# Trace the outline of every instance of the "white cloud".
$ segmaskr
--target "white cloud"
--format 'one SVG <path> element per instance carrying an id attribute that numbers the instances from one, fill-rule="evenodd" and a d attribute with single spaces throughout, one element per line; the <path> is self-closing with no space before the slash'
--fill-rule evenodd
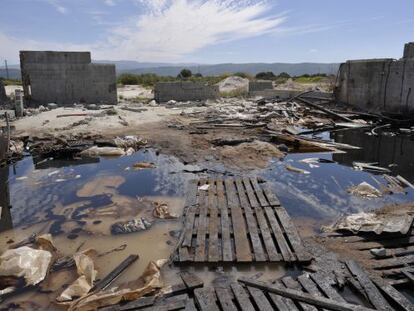
<path id="1" fill-rule="evenodd" d="M 62 14 L 66 14 L 68 13 L 68 9 L 62 5 L 61 5 L 59 0 L 46 0 L 47 4 L 48 3 L 56 9 L 56 11 Z"/>
<path id="2" fill-rule="evenodd" d="M 8 46 L 5 56 L 13 51 L 15 60 L 19 49 L 40 49 L 71 50 L 75 48 L 79 50 L 91 50 L 94 59 L 133 59 L 143 61 L 169 61 L 184 60 L 185 56 L 199 50 L 213 45 L 276 32 L 285 20 L 285 16 L 270 16 L 266 14 L 271 8 L 268 2 L 255 0 L 134 0 L 138 5 L 146 7 L 144 13 L 136 16 L 116 27 L 108 27 L 107 39 L 86 45 L 64 44 L 53 42 L 41 42 L 23 39 L 19 40 L 0 33 L 0 47 Z M 99 24 L 102 13 L 98 11 L 92 14 L 95 22 Z M 59 4 L 58 0 L 45 0 L 54 6 Z"/>
<path id="3" fill-rule="evenodd" d="M 211 45 L 257 36 L 275 31 L 284 21 L 286 17 L 264 16 L 270 8 L 267 2 L 255 1 L 214 0 L 210 1 L 192 0 L 158 0 L 154 1 L 138 0 L 142 4 L 146 5 L 149 9 L 146 14 L 135 17 L 126 24 L 113 30 L 109 40 L 113 50 L 117 49 L 121 58 L 148 60 L 164 60 L 179 59 L 188 54 Z"/>
<path id="4" fill-rule="evenodd" d="M 116 4 L 114 0 L 104 0 L 104 3 L 108 6 L 115 6 Z"/>

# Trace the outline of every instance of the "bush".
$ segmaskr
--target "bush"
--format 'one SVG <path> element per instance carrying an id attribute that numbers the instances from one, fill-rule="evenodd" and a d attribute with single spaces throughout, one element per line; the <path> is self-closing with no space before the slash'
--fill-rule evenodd
<path id="1" fill-rule="evenodd" d="M 192 73 L 191 70 L 187 69 L 185 69 L 181 70 L 181 71 L 177 77 L 177 78 L 182 79 L 187 79 L 191 77 L 192 77 Z"/>
<path id="2" fill-rule="evenodd" d="M 243 78 L 250 79 L 248 80 L 252 79 L 252 76 L 246 73 L 241 72 L 237 72 L 233 74 L 233 76 L 237 76 Z"/>
<path id="3" fill-rule="evenodd" d="M 274 80 L 276 77 L 273 72 L 261 72 L 257 74 L 256 74 L 255 78 L 257 79 L 264 80 Z"/>
<path id="4" fill-rule="evenodd" d="M 292 77 L 288 74 L 289 73 L 284 72 L 280 73 L 278 76 L 279 78 L 288 79 Z"/>

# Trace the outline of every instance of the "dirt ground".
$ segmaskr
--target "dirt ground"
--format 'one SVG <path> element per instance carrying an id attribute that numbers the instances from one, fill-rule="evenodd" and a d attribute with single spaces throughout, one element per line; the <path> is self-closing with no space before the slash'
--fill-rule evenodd
<path id="1" fill-rule="evenodd" d="M 152 107 L 148 105 L 144 106 L 145 111 L 139 112 L 124 110 L 120 107 L 115 107 L 116 115 L 107 115 L 105 110 L 88 110 L 80 108 L 59 108 L 19 119 L 12 124 L 15 128 L 13 136 L 17 137 L 26 136 L 35 136 L 39 137 L 52 135 L 56 136 L 81 134 L 88 135 L 101 135 L 105 138 L 127 135 L 135 135 L 148 140 L 148 144 L 164 154 L 175 156 L 185 163 L 190 164 L 202 164 L 206 162 L 226 164 L 229 168 L 247 170 L 265 168 L 272 157 L 281 158 L 284 154 L 274 146 L 263 142 L 255 142 L 243 144 L 236 146 L 214 146 L 211 142 L 217 139 L 241 139 L 255 137 L 258 133 L 256 129 L 216 129 L 205 131 L 200 131 L 188 129 L 189 124 L 198 119 L 181 115 L 182 109 L 167 108 L 162 106 Z M 57 117 L 66 114 L 88 114 L 80 116 Z M 207 108 L 198 108 L 196 109 L 203 110 Z"/>

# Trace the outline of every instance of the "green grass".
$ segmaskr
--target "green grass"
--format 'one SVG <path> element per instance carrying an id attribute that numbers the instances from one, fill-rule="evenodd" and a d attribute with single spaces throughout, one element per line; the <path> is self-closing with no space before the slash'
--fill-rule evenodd
<path id="1" fill-rule="evenodd" d="M 318 83 L 323 81 L 326 80 L 326 77 L 322 76 L 311 76 L 309 77 L 303 76 L 295 78 L 294 77 L 294 81 L 300 83 Z"/>
<path id="2" fill-rule="evenodd" d="M 22 85 L 21 80 L 15 79 L 5 79 L 0 78 L 1 79 L 2 79 L 3 82 L 5 86 L 10 85 Z"/>

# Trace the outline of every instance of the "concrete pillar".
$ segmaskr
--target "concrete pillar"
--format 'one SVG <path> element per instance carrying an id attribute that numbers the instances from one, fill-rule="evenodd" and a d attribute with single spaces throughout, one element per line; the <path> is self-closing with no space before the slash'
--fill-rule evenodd
<path id="1" fill-rule="evenodd" d="M 22 117 L 23 115 L 24 108 L 23 101 L 23 94 L 22 90 L 18 89 L 16 89 L 15 92 L 15 111 L 16 117 Z"/>
<path id="2" fill-rule="evenodd" d="M 405 43 L 404 54 L 403 58 L 406 59 L 410 58 L 414 58 L 414 42 L 411 42 L 406 44 Z"/>

